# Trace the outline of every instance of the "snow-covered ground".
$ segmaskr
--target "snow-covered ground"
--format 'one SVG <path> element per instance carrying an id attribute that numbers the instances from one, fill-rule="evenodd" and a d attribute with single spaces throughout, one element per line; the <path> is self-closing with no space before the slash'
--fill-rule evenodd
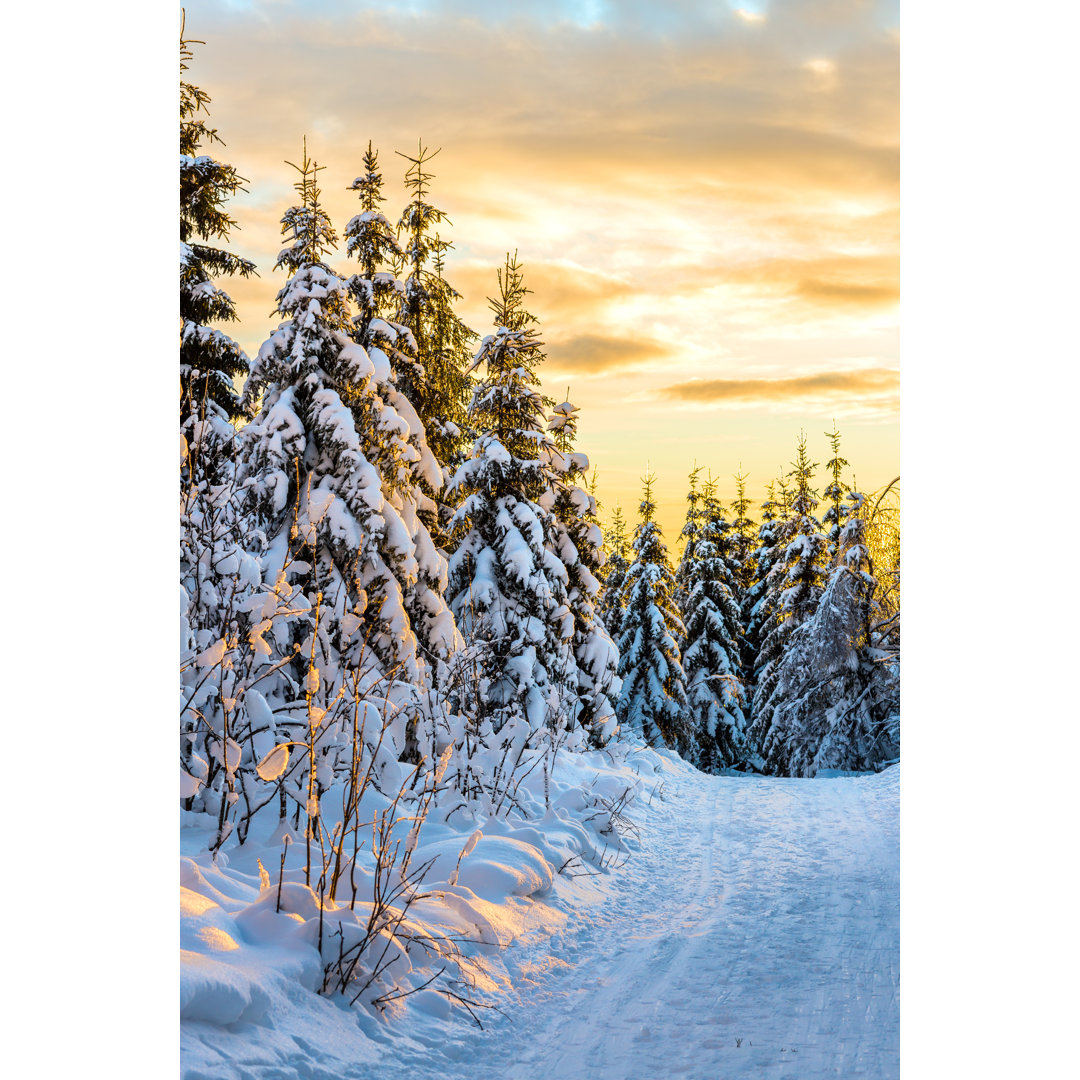
<path id="1" fill-rule="evenodd" d="M 556 873 L 548 890 L 486 909 L 505 947 L 487 946 L 485 998 L 504 1013 L 482 1012 L 482 1031 L 461 1010 L 438 1009 L 435 995 L 416 994 L 403 1015 L 377 1022 L 302 988 L 288 966 L 304 964 L 299 954 L 268 951 L 266 1000 L 228 1028 L 192 1016 L 184 1025 L 183 1048 L 186 1080 L 248 1076 L 279 1080 L 418 1077 L 595 1080 L 644 1080 L 657 1077 L 866 1078 L 885 1080 L 899 1075 L 899 765 L 881 774 L 808 780 L 703 775 L 679 762 L 659 758 L 631 815 L 641 837 L 627 863 L 610 874 L 574 877 Z M 237 933 L 226 912 L 207 907 L 198 917 L 227 936 Z M 215 941 L 213 928 L 200 940 Z"/>

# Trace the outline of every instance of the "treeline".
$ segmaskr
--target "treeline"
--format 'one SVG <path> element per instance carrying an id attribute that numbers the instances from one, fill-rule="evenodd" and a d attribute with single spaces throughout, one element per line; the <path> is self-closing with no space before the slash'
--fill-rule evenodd
<path id="1" fill-rule="evenodd" d="M 726 510 L 711 476 L 702 484 L 700 467 L 691 471 L 681 558 L 674 569 L 655 518 L 654 476 L 646 474 L 639 521 L 631 543 L 621 509 L 614 512 L 601 613 L 619 648 L 622 689 L 617 715 L 655 744 L 671 747 L 706 771 L 734 768 L 810 777 L 823 770 L 867 770 L 881 767 L 899 756 L 899 480 L 869 497 L 843 481 L 848 462 L 840 455 L 840 432 L 833 425 L 825 491 L 818 495 L 805 435 L 800 435 L 790 471 L 769 484 L 758 524 L 751 518 L 744 474 L 735 475 L 737 497 Z"/>

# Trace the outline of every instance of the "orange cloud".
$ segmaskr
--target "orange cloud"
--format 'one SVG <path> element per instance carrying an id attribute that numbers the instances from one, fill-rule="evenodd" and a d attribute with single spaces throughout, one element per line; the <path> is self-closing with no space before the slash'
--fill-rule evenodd
<path id="1" fill-rule="evenodd" d="M 899 399 L 899 372 L 893 369 L 877 369 L 829 372 L 778 379 L 731 379 L 693 380 L 663 388 L 665 394 L 678 400 L 695 403 L 733 403 L 743 405 L 758 405 L 780 403 L 805 404 L 807 399 Z"/>
<path id="2" fill-rule="evenodd" d="M 324 171 L 324 204 L 339 230 L 355 212 L 356 195 L 347 191 L 370 138 L 380 152 L 387 217 L 396 221 L 407 199 L 399 150 L 415 152 L 417 136 L 444 150 L 434 161 L 431 201 L 449 213 L 446 277 L 463 295 L 458 314 L 484 334 L 493 320 L 486 303 L 506 251 L 517 249 L 549 356 L 541 375 L 560 396 L 570 375 L 582 416 L 582 443 L 610 477 L 640 475 L 643 431 L 656 432 L 658 396 L 672 427 L 648 446 L 662 472 L 679 476 L 716 434 L 715 409 L 725 408 L 724 429 L 746 455 L 751 441 L 790 437 L 785 425 L 801 404 L 811 413 L 854 415 L 895 435 L 898 378 L 899 124 L 899 41 L 877 7 L 858 0 L 772 0 L 763 19 L 748 19 L 758 7 L 673 0 L 662 5 L 633 0 L 598 5 L 596 20 L 575 21 L 573 6 L 555 1 L 421 0 L 391 5 L 352 0 L 245 0 L 244 5 L 188 0 L 188 31 L 202 40 L 189 75 L 212 95 L 211 120 L 228 145 L 212 150 L 250 179 L 249 190 L 228 208 L 242 226 L 230 246 L 257 261 L 261 280 L 223 283 L 236 299 L 243 323 L 228 330 L 253 351 L 275 324 L 269 314 L 284 277 L 272 271 L 282 213 L 294 198 L 291 170 L 303 134 Z M 352 269 L 341 252 L 329 261 L 344 273 Z"/>
<path id="3" fill-rule="evenodd" d="M 847 305 L 873 307 L 879 307 L 891 305 L 899 300 L 899 286 L 894 284 L 865 284 L 853 282 L 842 282 L 807 279 L 799 282 L 797 288 L 798 295 L 817 303 L 828 305 Z"/>
<path id="4" fill-rule="evenodd" d="M 583 334 L 548 346 L 547 355 L 549 367 L 560 372 L 590 374 L 633 367 L 652 360 L 671 356 L 674 351 L 670 345 L 655 340 L 605 336 L 594 334 Z"/>

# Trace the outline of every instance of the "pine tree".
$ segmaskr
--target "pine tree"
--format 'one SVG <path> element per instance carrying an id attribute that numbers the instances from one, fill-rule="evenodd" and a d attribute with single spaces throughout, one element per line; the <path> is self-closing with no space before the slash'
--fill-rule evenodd
<path id="1" fill-rule="evenodd" d="M 398 386 L 402 381 L 416 385 L 415 343 L 408 328 L 385 317 L 396 312 L 405 288 L 390 268 L 403 257 L 394 232 L 379 207 L 384 200 L 377 153 L 369 142 L 363 161 L 364 173 L 349 187 L 360 195 L 361 211 L 351 219 L 345 231 L 346 251 L 360 262 L 360 272 L 348 278 L 347 287 L 357 310 L 349 330 L 352 339 L 363 347 L 374 368 L 370 383 L 345 395 L 367 455 L 383 479 L 383 496 L 405 523 L 415 555 L 416 566 L 408 565 L 400 581 L 406 608 L 421 651 L 438 670 L 461 641 L 444 598 L 448 577 L 447 563 L 430 532 L 437 522 L 435 499 L 443 487 L 443 472 L 428 444 L 420 414 Z"/>
<path id="2" fill-rule="evenodd" d="M 788 484 L 789 474 L 780 473 L 775 482 L 776 490 L 775 495 L 778 519 L 781 523 L 786 522 L 791 518 L 793 493 Z"/>
<path id="3" fill-rule="evenodd" d="M 406 289 L 391 268 L 404 262 L 405 257 L 393 227 L 380 208 L 386 199 L 382 193 L 383 179 L 379 167 L 378 153 L 369 140 L 363 159 L 364 174 L 355 178 L 348 189 L 359 193 L 360 212 L 351 219 L 345 229 L 346 253 L 360 264 L 360 273 L 350 280 L 359 313 L 357 319 L 367 325 L 377 317 L 395 314 Z"/>
<path id="4" fill-rule="evenodd" d="M 353 321 L 355 339 L 367 349 L 377 348 L 385 355 L 392 367 L 395 383 L 414 388 L 423 384 L 423 368 L 416 354 L 416 343 L 409 328 L 394 320 L 399 315 L 406 287 L 393 270 L 406 260 L 395 231 L 381 210 L 383 178 L 379 170 L 378 154 L 370 142 L 363 158 L 364 173 L 353 181 L 348 189 L 358 192 L 361 211 L 350 220 L 345 230 L 346 252 L 360 263 L 360 272 L 350 277 L 347 283 L 357 311 Z"/>
<path id="5" fill-rule="evenodd" d="M 877 585 L 866 544 L 863 495 L 852 492 L 844 514 L 846 521 L 840 531 L 838 556 L 813 616 L 794 628 L 780 667 L 774 699 L 768 751 L 778 770 L 792 776 L 813 776 L 823 770 L 865 771 L 895 758 L 899 752 L 899 689 L 895 671 L 873 637 L 873 600 Z"/>
<path id="6" fill-rule="evenodd" d="M 752 702 L 759 655 L 770 625 L 770 613 L 769 574 L 779 554 L 777 546 L 780 533 L 780 508 L 774 480 L 766 485 L 767 496 L 761 505 L 762 519 L 757 531 L 757 545 L 752 557 L 755 574 L 753 582 L 741 595 L 741 611 L 744 630 L 742 645 L 742 668 L 749 697 Z"/>
<path id="7" fill-rule="evenodd" d="M 645 738 L 650 745 L 671 747 L 685 754 L 691 754 L 693 734 L 689 723 L 684 675 L 677 640 L 684 630 L 675 602 L 677 586 L 660 529 L 654 518 L 656 507 L 652 492 L 655 476 L 648 471 L 643 479 L 643 497 L 640 506 L 641 520 L 636 529 L 633 542 L 634 560 L 628 568 L 621 593 L 623 613 L 619 647 L 619 674 L 623 681 L 618 706 L 620 720 Z"/>
<path id="8" fill-rule="evenodd" d="M 700 501 L 691 559 L 683 558 L 686 598 L 682 607 L 685 629 L 681 642 L 689 712 L 694 729 L 695 763 L 703 771 L 712 772 L 744 762 L 747 752 L 744 712 L 744 692 L 740 676 L 741 616 L 735 594 L 737 587 L 733 571 L 735 562 L 730 527 L 710 476 Z"/>
<path id="9" fill-rule="evenodd" d="M 823 529 L 829 541 L 831 555 L 837 556 L 839 551 L 839 537 L 843 522 L 843 504 L 845 488 L 841 481 L 842 470 L 849 465 L 848 461 L 840 456 L 840 435 L 834 419 L 833 430 L 824 434 L 829 438 L 833 457 L 825 466 L 831 480 L 823 492 L 823 498 L 829 505 L 822 519 Z"/>
<path id="10" fill-rule="evenodd" d="M 742 473 L 740 464 L 740 471 L 734 477 L 736 484 L 736 497 L 732 505 L 734 517 L 731 527 L 731 557 L 736 599 L 740 610 L 740 629 L 738 663 L 740 677 L 746 697 L 746 713 L 753 682 L 752 675 L 756 647 L 752 639 L 749 622 L 750 595 L 757 579 L 758 571 L 756 556 L 759 545 L 758 535 L 755 523 L 749 516 L 751 502 L 746 493 L 746 475 Z"/>
<path id="11" fill-rule="evenodd" d="M 243 181 L 234 168 L 199 152 L 201 146 L 223 142 L 200 114 L 208 113 L 209 97 L 202 89 L 180 78 L 180 303 L 181 325 L 180 365 L 181 387 L 180 420 L 192 445 L 201 444 L 216 434 L 219 441 L 228 439 L 227 420 L 243 415 L 234 380 L 248 374 L 249 360 L 237 343 L 212 324 L 237 320 L 233 299 L 214 283 L 216 277 L 239 274 L 245 278 L 255 272 L 255 264 L 211 243 L 227 240 L 236 223 L 223 208 L 227 199 L 243 189 Z M 184 39 L 182 28 L 180 46 L 181 74 L 187 70 L 195 40 Z M 195 431 L 191 426 L 194 421 L 209 422 L 209 429 Z"/>
<path id="12" fill-rule="evenodd" d="M 519 264 L 508 256 L 504 269 L 498 271 L 499 297 L 488 300 L 495 317 L 496 332 L 484 338 L 474 362 L 485 374 L 474 390 L 468 419 L 479 433 L 470 455 L 453 477 L 452 489 L 462 500 L 451 523 L 462 537 L 450 560 L 449 596 L 473 666 L 471 682 L 456 691 L 454 707 L 470 716 L 477 731 L 507 732 L 504 741 L 538 732 L 564 730 L 569 719 L 563 699 L 577 684 L 571 646 L 575 623 L 567 602 L 568 575 L 562 562 L 553 552 L 554 516 L 540 504 L 549 492 L 549 460 L 554 448 L 544 424 L 544 404 L 535 370 L 544 357 L 535 318 L 524 306 L 526 293 Z"/>
<path id="13" fill-rule="evenodd" d="M 575 450 L 578 410 L 568 399 L 555 407 L 547 428 L 554 437 L 555 453 L 551 455 L 552 509 L 554 516 L 554 551 L 566 569 L 568 577 L 567 602 L 574 620 L 573 652 L 577 668 L 577 722 L 589 731 L 595 743 L 604 744 L 614 732 L 616 721 L 613 703 L 618 697 L 620 683 L 617 675 L 618 655 L 613 642 L 597 611 L 600 589 L 599 574 L 604 563 L 603 536 L 597 518 L 596 498 L 585 489 L 582 482 L 589 464 L 587 456 Z"/>
<path id="14" fill-rule="evenodd" d="M 770 575 L 776 562 L 782 557 L 784 545 L 781 541 L 790 515 L 791 494 L 787 476 L 782 473 L 766 485 L 767 498 L 762 504 L 762 522 L 758 530 L 757 546 L 753 554 L 755 573 L 753 583 L 743 595 L 741 604 L 745 629 L 743 652 L 744 680 L 749 690 L 752 712 L 761 665 L 760 661 L 763 647 L 777 616 L 775 606 L 778 600 L 777 594 L 771 589 Z"/>
<path id="15" fill-rule="evenodd" d="M 613 641 L 619 641 L 622 627 L 622 592 L 629 563 L 630 546 L 626 531 L 626 523 L 621 506 L 617 504 L 614 509 L 611 529 L 606 538 L 606 560 L 604 566 L 603 586 L 599 608 L 600 616 Z"/>
<path id="16" fill-rule="evenodd" d="M 679 563 L 676 570 L 676 603 L 680 611 L 685 613 L 685 606 L 689 593 L 689 580 L 696 557 L 696 546 L 702 523 L 701 497 L 697 487 L 701 467 L 695 465 L 689 475 L 689 486 L 687 496 L 687 513 L 680 537 L 683 547 Z"/>
<path id="17" fill-rule="evenodd" d="M 740 472 L 734 476 L 736 484 L 736 497 L 732 505 L 734 520 L 731 525 L 732 533 L 733 556 L 737 594 L 740 598 L 751 588 L 756 575 L 754 555 L 757 546 L 755 524 L 748 515 L 751 503 L 746 494 L 746 482 L 747 476 L 742 473 L 740 464 Z"/>
<path id="18" fill-rule="evenodd" d="M 770 570 L 763 602 L 769 626 L 756 661 L 751 738 L 760 751 L 766 767 L 771 772 L 783 773 L 786 766 L 782 748 L 772 733 L 774 711 L 781 700 L 777 695 L 779 673 L 790 636 L 795 629 L 814 615 L 824 586 L 828 562 L 828 542 L 814 513 L 818 503 L 817 494 L 810 486 L 816 466 L 807 455 L 805 434 L 801 434 L 797 446 L 797 455 L 789 476 L 793 480 L 788 517 L 782 520 L 776 547 L 783 553 Z"/>
<path id="19" fill-rule="evenodd" d="M 428 202 L 429 186 L 434 174 L 425 167 L 440 150 L 431 152 L 420 143 L 416 157 L 397 152 L 410 163 L 405 182 L 412 196 L 398 223 L 398 235 L 402 238 L 403 266 L 407 271 L 395 320 L 410 331 L 415 364 L 401 374 L 399 387 L 416 408 L 427 433 L 428 441 L 448 480 L 464 457 L 472 381 L 468 372 L 474 368 L 471 348 L 478 335 L 457 316 L 452 306 L 461 296 L 444 277 L 444 254 L 452 245 L 440 237 L 436 226 L 449 220 L 445 212 Z"/>

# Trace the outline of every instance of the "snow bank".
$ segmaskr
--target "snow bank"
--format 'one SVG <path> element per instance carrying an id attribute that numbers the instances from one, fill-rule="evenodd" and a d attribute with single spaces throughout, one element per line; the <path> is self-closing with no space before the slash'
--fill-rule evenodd
<path id="1" fill-rule="evenodd" d="M 385 1041 L 436 1035 L 448 1021 L 485 1024 L 516 982 L 514 947 L 545 937 L 566 924 L 569 912 L 589 894 L 593 875 L 605 875 L 637 845 L 626 809 L 672 762 L 642 746 L 624 744 L 601 751 L 562 755 L 547 776 L 538 769 L 522 782 L 519 805 L 542 810 L 530 817 L 516 809 L 500 817 L 462 804 L 436 809 L 412 838 L 408 819 L 400 821 L 392 835 L 400 855 L 411 843 L 410 872 L 424 871 L 403 914 L 401 898 L 379 917 L 375 898 L 380 885 L 374 859 L 363 860 L 332 901 L 318 865 L 306 876 L 304 841 L 268 818 L 241 847 L 230 839 L 215 858 L 206 850 L 214 834 L 206 815 L 183 814 L 180 863 L 182 1075 L 186 1080 L 255 1076 L 304 1077 L 358 1075 L 358 1066 L 386 1059 Z M 366 939 L 361 959 L 344 990 L 332 967 Z M 390 802 L 368 793 L 364 810 L 373 817 Z M 325 807 L 340 803 L 333 788 L 322 800 Z M 393 873 L 381 887 L 401 885 Z"/>

